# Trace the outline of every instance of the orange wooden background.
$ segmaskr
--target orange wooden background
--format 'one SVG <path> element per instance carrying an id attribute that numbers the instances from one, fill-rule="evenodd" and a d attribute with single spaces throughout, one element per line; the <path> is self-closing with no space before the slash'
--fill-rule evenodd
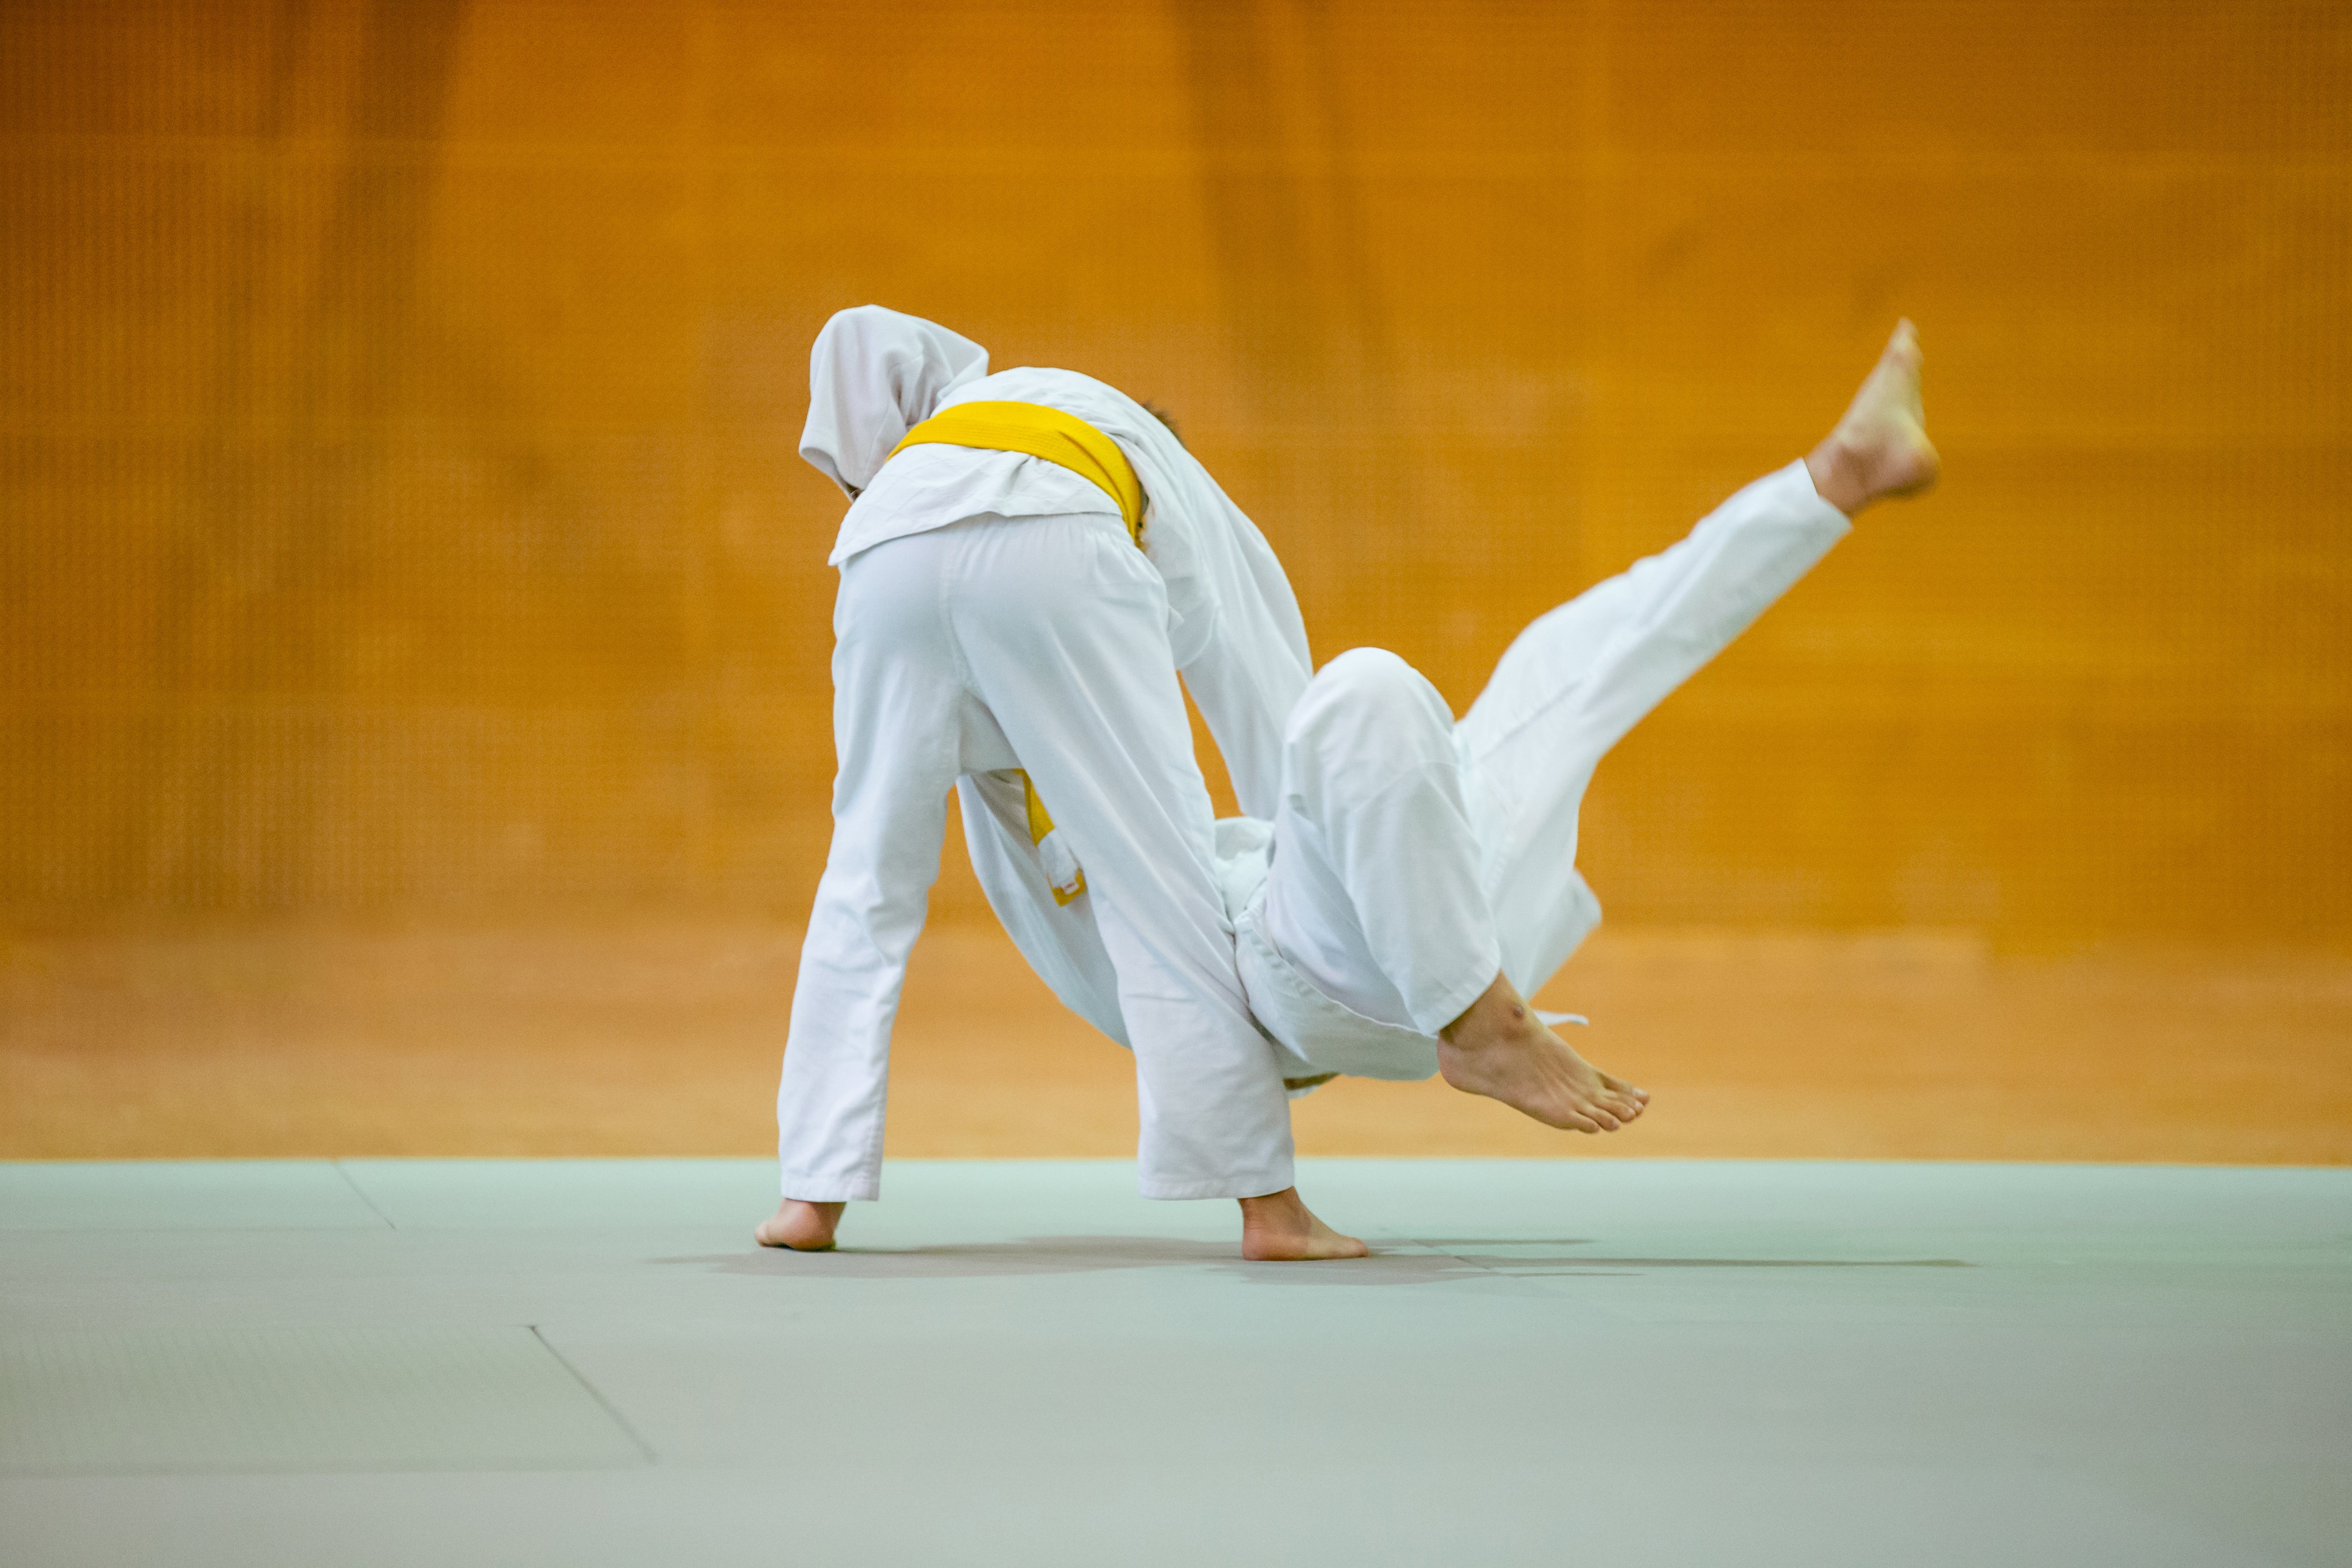
<path id="1" fill-rule="evenodd" d="M 830 310 L 869 300 L 938 317 L 1015 363 L 1078 367 L 1161 402 L 1289 563 L 1321 658 L 1365 641 L 1404 652 L 1461 705 L 1525 618 L 1676 534 L 1729 488 L 1800 453 L 1833 416 L 1898 312 L 1922 322 L 1948 486 L 1930 502 L 1883 513 L 1609 765 L 1589 806 L 1585 862 L 1615 922 L 1969 927 L 2021 941 L 2118 933 L 2295 944 L 2352 933 L 2352 9 L 2316 5 L 1315 3 L 727 5 L 697 0 L 11 1 L 0 10 L 0 904 L 22 915 L 674 909 L 799 917 L 826 834 L 830 488 L 795 458 L 808 340 Z M 956 878 L 941 913 L 985 918 Z"/>

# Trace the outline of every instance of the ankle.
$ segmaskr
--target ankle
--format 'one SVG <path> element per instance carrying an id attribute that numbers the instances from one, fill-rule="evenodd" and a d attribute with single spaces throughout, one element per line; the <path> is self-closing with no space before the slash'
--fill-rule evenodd
<path id="1" fill-rule="evenodd" d="M 1442 1033 L 1439 1038 L 1441 1056 L 1473 1057 L 1510 1047 L 1522 1032 L 1515 1020 L 1467 1019 Z"/>
<path id="2" fill-rule="evenodd" d="M 1297 1224 L 1307 1211 L 1294 1186 L 1274 1194 L 1237 1199 L 1245 1226 Z"/>
<path id="3" fill-rule="evenodd" d="M 1499 974 L 1485 993 L 1469 1008 L 1439 1031 L 1440 1045 L 1454 1052 L 1472 1053 L 1519 1045 L 1533 1033 L 1545 1029 L 1532 1009 L 1505 975 Z"/>
<path id="4" fill-rule="evenodd" d="M 1835 431 L 1822 440 L 1804 460 L 1814 489 L 1820 498 L 1851 518 L 1867 505 L 1870 498 L 1859 462 Z"/>

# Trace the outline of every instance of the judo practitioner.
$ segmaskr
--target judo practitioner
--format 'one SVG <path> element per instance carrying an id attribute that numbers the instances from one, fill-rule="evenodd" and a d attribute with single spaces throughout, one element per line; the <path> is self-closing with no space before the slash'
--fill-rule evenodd
<path id="1" fill-rule="evenodd" d="M 1148 1197 L 1239 1199 L 1246 1257 L 1288 1259 L 1361 1248 L 1318 1223 L 1297 1197 L 1286 1100 L 1276 1049 L 1250 1018 L 1218 876 L 1213 808 L 1192 751 L 1179 669 L 1225 757 L 1244 810 L 1273 815 L 1284 722 L 1312 673 L 1296 598 L 1265 540 L 1155 416 L 1108 386 L 1069 372 L 1022 368 L 990 376 L 983 349 L 930 322 L 867 306 L 835 315 L 814 345 L 803 454 L 852 499 L 835 543 L 834 833 L 802 952 L 778 1099 L 782 1205 L 757 1231 L 761 1243 L 807 1250 L 830 1247 L 845 1202 L 878 1196 L 889 1035 L 906 968 L 938 869 L 950 788 L 960 794 L 969 851 L 996 912 L 1048 983 L 1137 1059 L 1141 1188 Z"/>
<path id="2" fill-rule="evenodd" d="M 1527 1004 L 1600 920 L 1599 902 L 1574 867 L 1580 804 L 1600 759 L 1650 710 L 1738 635 L 1850 531 L 1852 516 L 1880 499 L 1917 493 L 1934 482 L 1940 462 L 1924 430 L 1916 334 L 1903 321 L 1836 428 L 1805 458 L 1740 489 L 1677 544 L 1538 618 L 1507 649 L 1486 689 L 1459 724 L 1433 684 L 1392 653 L 1367 648 L 1344 653 L 1318 671 L 1286 726 L 1279 800 L 1273 820 L 1221 822 L 1221 872 L 1235 922 L 1241 974 L 1256 1018 L 1284 1047 L 1284 1075 L 1296 1084 L 1342 1074 L 1418 1080 L 1440 1073 L 1454 1087 L 1495 1098 L 1557 1128 L 1611 1132 L 1643 1113 L 1646 1093 L 1591 1066 Z"/>

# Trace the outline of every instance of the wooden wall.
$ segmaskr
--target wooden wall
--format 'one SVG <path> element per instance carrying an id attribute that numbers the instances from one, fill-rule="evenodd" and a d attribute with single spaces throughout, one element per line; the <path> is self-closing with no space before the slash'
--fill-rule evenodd
<path id="1" fill-rule="evenodd" d="M 1067 364 L 1162 402 L 1289 563 L 1321 657 L 1375 641 L 1421 664 L 1459 706 L 1524 619 L 1677 534 L 1737 483 L 1799 455 L 1833 417 L 1897 314 L 1920 321 L 1948 484 L 1933 500 L 1884 512 L 1606 767 L 1587 812 L 1586 867 L 1617 921 L 1975 926 L 2021 938 L 2136 932 L 2281 942 L 2352 934 L 2352 10 L 2326 4 L 1623 3 L 715 4 L 713 0 L 7 0 L 0 34 L 0 904 L 24 914 L 714 906 L 799 914 L 826 834 L 830 488 L 795 458 L 808 340 L 832 309 L 871 300 L 940 318 L 1014 363 Z"/>

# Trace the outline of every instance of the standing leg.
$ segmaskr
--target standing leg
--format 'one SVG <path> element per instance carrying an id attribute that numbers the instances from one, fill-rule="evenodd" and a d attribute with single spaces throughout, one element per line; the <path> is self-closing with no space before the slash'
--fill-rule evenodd
<path id="1" fill-rule="evenodd" d="M 845 562 L 835 607 L 834 836 L 804 939 L 777 1101 L 782 1206 L 756 1233 L 762 1244 L 815 1250 L 830 1246 L 844 1201 L 878 1196 L 889 1042 L 908 956 L 924 921 L 945 830 L 945 795 L 957 774 L 957 710 L 963 698 L 940 598 L 945 549 L 933 532 L 887 542 Z"/>
<path id="2" fill-rule="evenodd" d="M 963 527 L 950 612 L 970 685 L 993 716 L 1084 870 L 1100 932 L 1118 978 L 1119 1005 L 1138 1066 L 1141 1186 L 1147 1197 L 1265 1199 L 1288 1194 L 1294 1181 L 1287 1101 L 1273 1051 L 1250 1020 L 1214 871 L 1213 809 L 1192 751 L 1191 731 L 1167 637 L 1165 587 L 1114 518 L 1056 518 Z M 1293 1257 L 1360 1255 L 1362 1244 L 1314 1226 Z"/>

